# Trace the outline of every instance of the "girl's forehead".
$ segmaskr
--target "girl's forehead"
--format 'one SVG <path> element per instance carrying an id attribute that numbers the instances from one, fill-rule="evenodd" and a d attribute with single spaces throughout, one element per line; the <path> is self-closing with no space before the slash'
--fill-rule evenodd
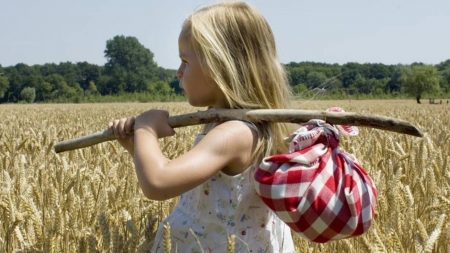
<path id="1" fill-rule="evenodd" d="M 183 50 L 187 50 L 191 48 L 191 36 L 188 34 L 182 31 L 179 36 L 178 42 L 180 50 L 183 49 Z"/>
<path id="2" fill-rule="evenodd" d="M 185 42 L 183 43 L 190 42 L 191 38 L 190 32 L 189 32 L 184 29 L 183 28 L 179 35 L 179 42 Z"/>

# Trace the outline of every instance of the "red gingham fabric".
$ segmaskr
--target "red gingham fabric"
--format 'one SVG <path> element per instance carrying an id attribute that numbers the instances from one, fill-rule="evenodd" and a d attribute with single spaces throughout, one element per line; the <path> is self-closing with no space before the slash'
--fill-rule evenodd
<path id="1" fill-rule="evenodd" d="M 321 243 L 360 235 L 367 231 L 373 220 L 377 194 L 373 181 L 359 164 L 354 156 L 338 149 L 339 141 L 339 134 L 354 135 L 358 133 L 357 127 L 345 126 L 336 127 L 319 120 L 311 120 L 296 131 L 286 140 L 290 142 L 290 152 L 286 154 L 279 154 L 265 158 L 256 170 L 255 177 L 255 189 L 265 203 L 294 231 L 302 237 L 315 242 Z M 341 108 L 332 108 L 331 110 L 337 111 Z"/>

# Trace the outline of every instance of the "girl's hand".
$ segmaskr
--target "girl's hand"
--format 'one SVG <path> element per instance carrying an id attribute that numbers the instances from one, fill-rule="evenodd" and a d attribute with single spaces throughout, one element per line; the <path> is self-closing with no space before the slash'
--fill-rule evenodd
<path id="1" fill-rule="evenodd" d="M 129 118 L 125 118 L 119 119 L 109 122 L 108 127 L 109 130 L 114 133 L 120 145 L 122 146 L 133 156 L 134 153 L 133 136 L 131 135 L 133 131 L 133 127 L 135 123 L 135 117 L 127 117 Z"/>
<path id="2" fill-rule="evenodd" d="M 150 133 L 156 137 L 161 138 L 171 136 L 175 134 L 173 128 L 168 125 L 167 119 L 169 115 L 168 111 L 162 110 L 149 110 L 136 117 L 136 120 L 134 124 L 134 128 L 135 132 L 143 130 Z"/>

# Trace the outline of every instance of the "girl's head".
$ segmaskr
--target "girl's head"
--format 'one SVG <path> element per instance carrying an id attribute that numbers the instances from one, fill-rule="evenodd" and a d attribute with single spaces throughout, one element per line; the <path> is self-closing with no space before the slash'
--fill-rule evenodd
<path id="1" fill-rule="evenodd" d="M 285 72 L 278 59 L 274 36 L 270 27 L 260 12 L 245 2 L 222 2 L 217 4 L 204 7 L 196 11 L 187 18 L 183 25 L 179 40 L 180 48 L 188 46 L 195 55 L 202 74 L 197 76 L 201 83 L 212 90 L 211 94 L 217 94 L 222 106 L 226 108 L 263 109 L 290 108 L 290 91 Z M 267 155 L 275 149 L 282 140 L 286 129 L 283 124 L 260 124 L 260 136 L 266 141 L 260 142 L 256 154 L 259 158 L 263 155 Z M 183 71 L 186 66 L 182 63 L 178 72 L 181 79 L 181 87 L 185 89 L 196 84 L 188 80 L 184 83 Z M 187 94 L 191 103 L 191 97 L 195 94 Z"/>
<path id="2" fill-rule="evenodd" d="M 228 108 L 284 108 L 288 106 L 290 95 L 284 70 L 278 60 L 276 51 L 275 40 L 271 29 L 264 17 L 254 8 L 243 2 L 224 2 L 205 7 L 195 12 L 188 17 L 183 25 L 180 37 L 190 41 L 191 46 L 199 60 L 201 68 L 205 74 L 224 94 Z"/>

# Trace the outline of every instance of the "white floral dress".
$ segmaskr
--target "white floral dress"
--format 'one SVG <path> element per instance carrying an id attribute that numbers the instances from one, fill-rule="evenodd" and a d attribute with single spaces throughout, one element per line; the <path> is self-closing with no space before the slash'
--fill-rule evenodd
<path id="1" fill-rule="evenodd" d="M 294 252 L 294 248 L 290 228 L 277 217 L 262 201 L 254 189 L 253 178 L 255 169 L 253 165 L 240 174 L 232 176 L 219 172 L 202 184 L 191 190 L 182 194 L 172 213 L 161 223 L 158 229 L 151 252 L 164 252 L 163 233 L 163 226 L 167 221 L 170 225 L 172 252 L 201 252 L 226 253 L 229 236 L 235 235 L 235 252 L 251 252 L 255 253 L 270 252 Z M 198 135 L 196 142 L 200 141 L 203 135 Z M 254 129 L 253 124 L 244 122 Z"/>

